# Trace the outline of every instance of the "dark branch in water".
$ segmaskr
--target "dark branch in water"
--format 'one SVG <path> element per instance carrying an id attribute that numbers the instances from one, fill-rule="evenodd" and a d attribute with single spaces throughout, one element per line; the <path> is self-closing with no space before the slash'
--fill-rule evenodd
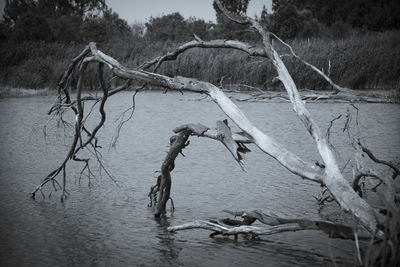
<path id="1" fill-rule="evenodd" d="M 222 142 L 243 169 L 242 160 L 243 158 L 241 154 L 251 151 L 239 140 L 234 140 L 229 126 L 226 120 L 222 121 L 217 121 L 217 129 L 211 129 L 201 124 L 185 124 L 178 127 L 173 130 L 176 135 L 171 136 L 170 141 L 170 148 L 164 161 L 161 168 L 161 175 L 157 177 L 157 181 L 156 185 L 152 186 L 148 195 L 150 199 L 149 206 L 156 206 L 156 211 L 155 216 L 158 217 L 165 213 L 167 200 L 171 199 L 170 195 L 171 187 L 171 172 L 175 167 L 175 160 L 179 153 L 183 155 L 182 150 L 189 145 L 189 137 L 192 136 L 205 137 Z"/>
<path id="2" fill-rule="evenodd" d="M 121 129 L 122 129 L 123 125 L 131 119 L 132 119 L 133 115 L 135 111 L 136 106 L 135 101 L 135 97 L 137 93 L 145 87 L 145 84 L 143 84 L 143 85 L 137 88 L 136 89 L 132 97 L 132 106 L 124 111 L 125 112 L 122 112 L 116 121 L 120 120 L 119 121 L 118 126 L 117 126 L 115 135 L 113 136 L 111 144 L 111 147 L 115 147 L 119 137 Z M 128 117 L 129 118 L 124 119 L 125 115 L 128 111 L 131 111 Z"/>
<path id="3" fill-rule="evenodd" d="M 76 114 L 76 118 L 74 128 L 74 137 L 67 156 L 58 168 L 49 173 L 35 189 L 31 194 L 33 199 L 39 190 L 44 198 L 42 187 L 51 181 L 53 185 L 53 189 L 57 191 L 55 184 L 59 184 L 56 179 L 62 171 L 62 192 L 61 199 L 63 200 L 68 196 L 68 192 L 66 188 L 67 178 L 66 170 L 67 164 L 70 160 L 85 163 L 80 173 L 79 182 L 84 174 L 88 179 L 90 185 L 90 180 L 93 175 L 89 164 L 90 158 L 80 158 L 78 155 L 80 151 L 85 149 L 94 154 L 101 168 L 104 169 L 111 179 L 114 180 L 109 172 L 101 162 L 98 149 L 102 147 L 98 144 L 97 133 L 104 124 L 106 119 L 106 114 L 104 107 L 109 95 L 109 91 L 103 77 L 103 63 L 99 61 L 98 66 L 99 81 L 103 94 L 100 98 L 91 96 L 82 97 L 82 77 L 87 65 L 94 58 L 90 57 L 86 57 L 90 52 L 89 45 L 80 55 L 73 60 L 69 68 L 68 68 L 59 84 L 59 91 L 58 102 L 50 109 L 49 114 L 59 114 L 61 121 L 64 121 L 62 117 L 66 110 L 70 109 Z M 67 86 L 69 78 L 72 74 L 74 68 L 78 66 L 79 62 L 79 76 L 77 86 L 76 100 L 72 101 Z M 97 124 L 91 132 L 85 124 L 86 121 L 91 114 L 95 106 L 99 101 L 100 103 L 98 111 L 101 117 Z M 92 105 L 89 111 L 84 118 L 85 109 L 83 104 L 87 101 L 95 101 Z M 113 94 L 125 89 L 121 87 L 113 90 Z M 88 149 L 88 145 L 92 147 L 93 151 Z M 60 96 L 63 92 L 64 97 Z M 87 174 L 83 173 L 87 170 Z"/>
<path id="4" fill-rule="evenodd" d="M 361 147 L 363 152 L 365 152 L 374 162 L 382 164 L 387 166 L 391 168 L 394 172 L 392 176 L 393 180 L 396 176 L 400 175 L 400 171 L 398 167 L 393 163 L 390 161 L 383 160 L 379 159 L 373 154 L 371 150 L 370 150 L 359 142 L 359 144 Z"/>

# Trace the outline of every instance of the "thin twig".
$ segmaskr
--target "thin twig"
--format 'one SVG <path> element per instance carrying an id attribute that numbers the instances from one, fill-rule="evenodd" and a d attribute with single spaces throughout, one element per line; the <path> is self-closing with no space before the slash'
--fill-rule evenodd
<path id="1" fill-rule="evenodd" d="M 135 103 L 135 97 L 138 92 L 142 89 L 144 88 L 145 84 L 142 85 L 142 86 L 136 89 L 132 97 L 132 106 L 127 109 L 121 113 L 117 120 L 120 120 L 116 129 L 116 131 L 112 139 L 111 146 L 111 147 L 115 148 L 117 142 L 120 134 L 120 132 L 124 124 L 130 120 L 132 118 L 135 111 L 136 104 Z M 124 120 L 125 114 L 131 110 L 131 112 L 128 118 Z"/>

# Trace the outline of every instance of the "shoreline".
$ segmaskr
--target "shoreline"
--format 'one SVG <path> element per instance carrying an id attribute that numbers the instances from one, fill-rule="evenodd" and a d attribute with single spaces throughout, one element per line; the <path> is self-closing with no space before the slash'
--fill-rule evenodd
<path id="1" fill-rule="evenodd" d="M 222 90 L 231 98 L 240 102 L 246 101 L 253 102 L 266 102 L 273 101 L 286 102 L 288 101 L 287 96 L 285 91 L 281 91 L 271 90 L 267 91 L 247 90 Z M 359 99 L 355 99 L 354 102 L 370 103 L 389 103 L 400 104 L 400 89 L 379 89 L 377 90 L 357 90 L 360 96 L 367 96 L 376 98 L 377 102 L 364 101 Z M 57 95 L 57 90 L 48 88 L 44 89 L 9 88 L 5 87 L 0 87 L 0 99 L 9 98 L 16 98 L 27 97 Z M 334 91 L 314 90 L 304 89 L 299 91 L 307 102 L 352 102 L 354 101 L 350 101 L 334 98 L 329 98 L 330 95 L 335 96 Z M 155 89 L 145 90 L 149 92 L 164 92 L 165 90 L 156 87 Z M 85 90 L 84 93 L 95 93 L 95 91 L 91 91 Z M 246 99 L 239 96 L 248 96 Z M 134 90 L 127 90 L 124 92 L 129 92 Z M 309 98 L 311 94 L 312 98 Z"/>
<path id="2" fill-rule="evenodd" d="M 57 91 L 46 88 L 47 89 L 36 89 L 16 88 L 12 88 L 0 87 L 0 99 L 17 97 L 18 98 L 23 97 L 42 96 L 56 94 L 56 92 Z"/>

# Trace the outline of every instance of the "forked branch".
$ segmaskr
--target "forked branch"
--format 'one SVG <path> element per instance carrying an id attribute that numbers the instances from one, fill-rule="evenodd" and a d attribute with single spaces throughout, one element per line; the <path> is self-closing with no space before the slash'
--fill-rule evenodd
<path id="1" fill-rule="evenodd" d="M 80 180 L 86 170 L 90 185 L 90 179 L 93 175 L 89 165 L 90 158 L 80 158 L 78 155 L 81 150 L 88 149 L 88 145 L 94 150 L 89 152 L 96 154 L 96 160 L 100 161 L 98 149 L 100 147 L 98 144 L 97 133 L 104 124 L 106 119 L 105 104 L 109 96 L 109 90 L 104 80 L 103 73 L 103 63 L 98 61 L 98 70 L 99 82 L 103 93 L 101 97 L 86 96 L 82 97 L 82 84 L 83 74 L 88 64 L 94 60 L 90 55 L 90 48 L 88 45 L 79 56 L 73 59 L 69 67 L 62 78 L 59 84 L 59 93 L 57 101 L 50 110 L 48 114 L 58 114 L 63 122 L 62 116 L 68 110 L 72 110 L 76 117 L 74 128 L 74 136 L 68 152 L 65 158 L 58 168 L 49 173 L 35 189 L 31 194 L 34 199 L 37 192 L 41 192 L 44 198 L 42 190 L 43 186 L 50 182 L 54 184 L 58 184 L 56 179 L 61 172 L 62 174 L 62 193 L 61 200 L 65 199 L 67 196 L 66 181 L 66 170 L 67 164 L 70 160 L 85 163 L 80 173 Z M 77 84 L 76 97 L 73 101 L 68 89 L 68 82 L 75 68 L 77 67 L 79 76 Z M 87 119 L 91 114 L 95 105 L 100 102 L 98 111 L 100 115 L 100 119 L 92 131 L 85 125 Z M 87 101 L 94 101 L 93 105 L 85 115 L 84 103 Z M 128 82 L 122 86 L 111 91 L 114 94 L 127 88 Z M 53 186 L 54 190 L 58 190 L 56 186 Z M 101 168 L 104 168 L 104 165 L 100 163 Z"/>

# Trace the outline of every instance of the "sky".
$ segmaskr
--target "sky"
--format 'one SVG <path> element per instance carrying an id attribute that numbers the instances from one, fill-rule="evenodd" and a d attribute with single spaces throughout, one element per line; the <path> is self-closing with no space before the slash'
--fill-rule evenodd
<path id="1" fill-rule="evenodd" d="M 2 18 L 4 12 L 5 0 L 0 0 L 0 17 Z"/>
<path id="2" fill-rule="evenodd" d="M 174 12 L 178 12 L 186 18 L 193 16 L 206 21 L 216 21 L 215 12 L 212 4 L 213 0 L 106 0 L 107 5 L 113 9 L 122 18 L 128 21 L 129 25 L 136 22 L 147 22 L 150 16 L 157 17 L 157 16 L 169 14 Z M 271 13 L 272 0 L 251 0 L 249 5 L 247 14 L 252 17 L 256 14 L 259 16 L 264 4 Z M 5 0 L 0 0 L 0 14 L 2 18 L 4 12 Z"/>
<path id="3" fill-rule="evenodd" d="M 168 14 L 175 12 L 178 12 L 186 18 L 192 16 L 209 21 L 216 22 L 215 12 L 213 8 L 212 0 L 107 0 L 107 5 L 113 9 L 121 18 L 126 19 L 128 23 L 141 22 L 146 22 L 151 16 L 155 17 Z M 264 4 L 270 12 L 271 10 L 272 0 L 251 0 L 249 5 L 247 14 L 252 17 L 256 14 L 260 16 Z"/>

